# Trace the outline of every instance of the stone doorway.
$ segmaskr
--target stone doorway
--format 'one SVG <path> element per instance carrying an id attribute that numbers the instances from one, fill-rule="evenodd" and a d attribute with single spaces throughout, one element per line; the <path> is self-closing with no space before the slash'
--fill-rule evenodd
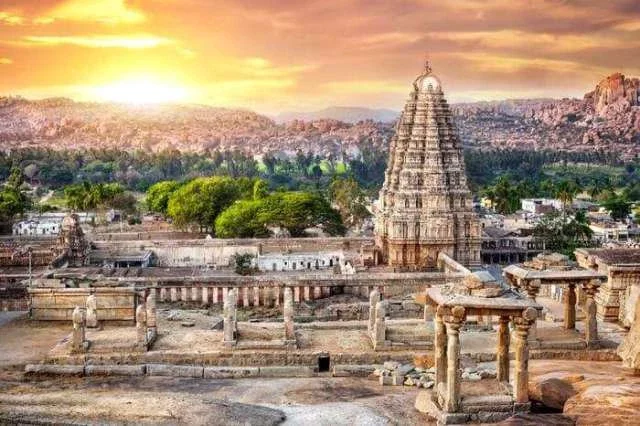
<path id="1" fill-rule="evenodd" d="M 328 372 L 330 371 L 330 355 L 326 354 L 318 356 L 318 371 L 319 373 Z"/>

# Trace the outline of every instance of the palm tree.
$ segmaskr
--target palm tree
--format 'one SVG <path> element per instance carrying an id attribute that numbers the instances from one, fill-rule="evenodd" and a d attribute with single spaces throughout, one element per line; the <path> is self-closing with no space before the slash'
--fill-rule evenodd
<path id="1" fill-rule="evenodd" d="M 555 194 L 556 198 L 558 198 L 562 204 L 563 213 L 566 215 L 567 207 L 573 203 L 574 197 L 577 192 L 577 186 L 572 182 L 564 180 L 559 183 L 556 187 Z"/>

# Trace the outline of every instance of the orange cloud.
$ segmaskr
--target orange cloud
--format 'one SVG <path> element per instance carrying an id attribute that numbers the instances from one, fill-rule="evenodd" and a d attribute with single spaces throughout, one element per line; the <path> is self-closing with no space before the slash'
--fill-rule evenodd
<path id="1" fill-rule="evenodd" d="M 141 34 L 139 35 L 124 35 L 120 36 L 106 35 L 70 36 L 26 36 L 21 40 L 28 45 L 47 46 L 72 45 L 90 48 L 114 48 L 141 49 L 154 48 L 163 45 L 171 44 L 174 42 L 169 39 L 151 35 Z"/>
<path id="2" fill-rule="evenodd" d="M 144 22 L 147 18 L 142 11 L 129 7 L 124 0 L 69 0 L 50 11 L 45 16 L 38 18 L 43 22 L 50 20 L 59 20 L 82 21 L 99 22 L 109 24 L 119 24 L 123 23 L 127 24 Z"/>
<path id="3" fill-rule="evenodd" d="M 4 11 L 0 11 L 0 24 L 11 25 L 20 25 L 24 23 L 24 18 L 18 14 L 8 12 Z"/>
<path id="4" fill-rule="evenodd" d="M 13 63 L 13 61 L 12 60 L 8 58 L 0 57 L 0 65 L 9 65 Z"/>

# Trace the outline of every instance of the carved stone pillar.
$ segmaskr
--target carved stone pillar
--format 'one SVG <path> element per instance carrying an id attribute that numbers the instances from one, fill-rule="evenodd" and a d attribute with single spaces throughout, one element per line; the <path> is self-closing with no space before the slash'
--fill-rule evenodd
<path id="1" fill-rule="evenodd" d="M 575 284 L 569 284 L 566 289 L 564 297 L 564 325 L 565 329 L 575 329 L 576 313 L 576 301 Z"/>
<path id="2" fill-rule="evenodd" d="M 236 338 L 236 318 L 237 296 L 237 289 L 233 289 L 228 292 L 224 301 L 223 316 L 223 342 L 231 345 L 235 344 Z"/>
<path id="3" fill-rule="evenodd" d="M 214 287 L 213 290 L 212 304 L 215 305 L 219 303 L 219 289 L 218 287 Z"/>
<path id="4" fill-rule="evenodd" d="M 243 287 L 242 292 L 243 307 L 249 307 L 249 290 L 247 286 Z"/>
<path id="5" fill-rule="evenodd" d="M 316 286 L 315 285 L 314 290 L 313 299 L 320 299 L 322 295 L 321 288 L 322 287 Z"/>
<path id="6" fill-rule="evenodd" d="M 294 317 L 293 294 L 292 289 L 287 286 L 284 290 L 283 312 L 284 320 L 285 336 L 285 340 L 290 341 L 295 340 L 294 324 L 293 315 Z"/>
<path id="7" fill-rule="evenodd" d="M 138 348 L 146 351 L 148 342 L 147 337 L 147 317 L 146 308 L 145 304 L 140 304 L 136 309 L 136 343 Z"/>
<path id="8" fill-rule="evenodd" d="M 435 384 L 434 388 L 437 390 L 440 383 L 446 383 L 447 365 L 447 338 L 445 325 L 441 314 L 437 313 L 434 320 L 434 364 L 436 371 Z"/>
<path id="9" fill-rule="evenodd" d="M 188 292 L 187 294 L 188 288 L 186 287 L 182 287 L 181 290 L 181 296 L 180 300 L 183 302 L 187 302 L 188 300 Z"/>
<path id="10" fill-rule="evenodd" d="M 293 290 L 294 292 L 294 302 L 299 303 L 300 303 L 301 300 L 300 295 L 300 288 L 299 286 L 295 286 Z"/>
<path id="11" fill-rule="evenodd" d="M 168 300 L 166 288 L 165 287 L 161 287 L 160 290 L 160 299 L 162 302 L 166 302 Z"/>
<path id="12" fill-rule="evenodd" d="M 384 346 L 386 341 L 386 322 L 387 301 L 380 301 L 376 303 L 375 314 L 375 322 L 373 332 L 373 342 L 374 350 Z"/>
<path id="13" fill-rule="evenodd" d="M 531 301 L 536 302 L 537 294 L 538 296 L 541 286 L 541 279 L 533 279 L 526 283 L 526 289 L 527 298 Z M 531 343 L 537 340 L 537 325 L 535 321 L 531 325 L 529 329 L 528 338 Z"/>
<path id="14" fill-rule="evenodd" d="M 86 318 L 85 311 L 78 306 L 76 306 L 72 314 L 73 328 L 72 341 L 72 345 L 71 352 L 83 352 L 85 349 L 85 336 Z"/>
<path id="15" fill-rule="evenodd" d="M 191 301 L 196 302 L 200 299 L 199 290 L 199 288 L 195 286 L 194 285 L 191 289 Z"/>
<path id="16" fill-rule="evenodd" d="M 155 293 L 151 292 L 146 298 L 146 320 L 147 328 L 154 333 L 156 332 L 157 328 L 157 319 L 156 300 Z"/>
<path id="17" fill-rule="evenodd" d="M 307 301 L 311 300 L 310 293 L 310 287 L 308 286 L 304 286 L 304 300 Z"/>
<path id="18" fill-rule="evenodd" d="M 514 399 L 516 403 L 525 403 L 529 402 L 528 387 L 528 369 L 529 351 L 528 334 L 531 323 L 537 318 L 537 310 L 531 307 L 524 310 L 521 318 L 514 319 L 515 329 L 514 335 L 515 339 L 515 354 L 514 381 L 513 385 Z"/>
<path id="19" fill-rule="evenodd" d="M 94 328 L 98 327 L 97 314 L 97 303 L 95 295 L 92 294 L 87 297 L 86 304 L 86 326 L 89 328 Z"/>
<path id="20" fill-rule="evenodd" d="M 178 301 L 177 288 L 175 287 L 171 287 L 170 290 L 170 294 L 171 302 L 176 302 Z"/>
<path id="21" fill-rule="evenodd" d="M 260 299 L 260 288 L 261 287 L 257 286 L 253 288 L 254 298 L 253 306 L 257 307 L 258 305 L 259 307 Z"/>
<path id="22" fill-rule="evenodd" d="M 597 305 L 594 298 L 598 290 L 597 284 L 591 282 L 582 286 L 583 291 L 586 295 L 586 299 L 584 307 L 586 316 L 585 321 L 585 340 L 588 346 L 592 347 L 597 344 L 598 340 L 597 317 Z"/>
<path id="23" fill-rule="evenodd" d="M 499 319 L 498 331 L 497 354 L 497 380 L 501 382 L 509 382 L 509 349 L 510 341 L 509 324 L 510 320 L 508 316 L 501 316 Z"/>
<path id="24" fill-rule="evenodd" d="M 460 395 L 460 386 L 461 378 L 459 368 L 460 346 L 459 331 L 465 316 L 465 309 L 461 306 L 457 306 L 451 309 L 452 315 L 445 318 L 446 329 L 447 333 L 447 364 L 446 387 L 444 398 L 444 411 L 451 413 L 458 411 Z"/>
<path id="25" fill-rule="evenodd" d="M 377 290 L 373 290 L 369 296 L 369 316 L 368 331 L 371 333 L 374 327 L 376 316 L 375 312 L 377 303 L 380 301 L 380 295 Z"/>

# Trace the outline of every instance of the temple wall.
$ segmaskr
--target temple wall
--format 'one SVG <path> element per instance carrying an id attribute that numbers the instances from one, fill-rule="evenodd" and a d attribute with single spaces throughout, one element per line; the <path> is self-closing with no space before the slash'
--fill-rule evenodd
<path id="1" fill-rule="evenodd" d="M 30 298 L 31 312 L 32 319 L 36 320 L 71 321 L 73 311 L 76 306 L 85 307 L 87 297 L 91 294 L 96 295 L 98 321 L 113 321 L 124 322 L 135 321 L 136 292 L 133 287 L 107 288 L 37 288 L 28 290 Z"/>

